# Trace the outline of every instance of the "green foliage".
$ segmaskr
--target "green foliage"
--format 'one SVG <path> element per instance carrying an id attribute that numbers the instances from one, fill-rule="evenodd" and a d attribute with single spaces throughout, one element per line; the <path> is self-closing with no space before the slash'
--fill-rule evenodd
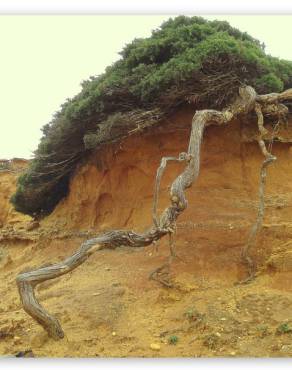
<path id="1" fill-rule="evenodd" d="M 176 335 L 171 335 L 168 340 L 169 344 L 174 345 L 176 345 L 179 339 Z"/>
<path id="2" fill-rule="evenodd" d="M 292 63 L 274 58 L 265 54 L 264 47 L 259 41 L 221 21 L 208 21 L 200 17 L 179 16 L 163 23 L 159 29 L 152 31 L 152 37 L 136 39 L 124 47 L 120 54 L 122 58 L 106 69 L 105 73 L 99 76 L 92 76 L 87 80 L 82 82 L 82 91 L 72 99 L 68 99 L 55 114 L 51 122 L 43 127 L 43 136 L 27 173 L 20 177 L 16 194 L 12 198 L 12 202 L 19 211 L 30 214 L 38 214 L 50 212 L 67 191 L 69 179 L 77 165 L 89 151 L 101 146 L 105 142 L 121 137 L 134 128 L 133 111 L 138 111 L 141 116 L 147 112 L 158 111 L 158 120 L 184 104 L 193 104 L 195 109 L 207 107 L 220 109 L 232 100 L 241 84 L 251 84 L 261 93 L 267 93 L 271 91 L 279 91 L 292 85 Z"/>
<path id="3" fill-rule="evenodd" d="M 288 323 L 283 323 L 279 325 L 276 331 L 278 335 L 279 334 L 283 334 L 290 333 L 292 332 L 292 329 Z"/>
<path id="4" fill-rule="evenodd" d="M 258 92 L 264 91 L 268 91 L 279 92 L 283 90 L 284 85 L 283 81 L 279 78 L 273 73 L 267 73 L 256 80 L 255 85 L 255 89 L 256 87 Z"/>
<path id="5" fill-rule="evenodd" d="M 99 141 L 99 137 L 97 133 L 86 133 L 83 138 L 84 142 L 85 149 L 92 149 L 96 148 Z"/>

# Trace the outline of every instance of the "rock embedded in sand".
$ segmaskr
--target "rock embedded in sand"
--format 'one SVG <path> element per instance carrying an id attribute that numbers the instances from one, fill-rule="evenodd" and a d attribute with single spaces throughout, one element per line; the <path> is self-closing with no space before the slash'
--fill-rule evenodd
<path id="1" fill-rule="evenodd" d="M 20 344 L 21 342 L 21 338 L 18 336 L 14 336 L 13 344 L 16 345 Z"/>
<path id="2" fill-rule="evenodd" d="M 151 349 L 155 351 L 160 351 L 161 348 L 159 344 L 155 343 L 151 343 L 150 346 Z"/>

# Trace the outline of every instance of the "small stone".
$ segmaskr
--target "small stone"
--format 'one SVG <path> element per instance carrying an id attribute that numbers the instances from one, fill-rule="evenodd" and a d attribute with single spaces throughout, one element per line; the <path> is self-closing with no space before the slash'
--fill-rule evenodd
<path id="1" fill-rule="evenodd" d="M 116 332 L 112 332 L 112 336 L 116 336 Z"/>
<path id="2" fill-rule="evenodd" d="M 231 352 L 230 353 L 231 356 L 235 356 L 236 354 L 237 353 L 233 351 Z"/>
<path id="3" fill-rule="evenodd" d="M 156 343 L 151 343 L 150 346 L 151 349 L 155 351 L 160 351 L 160 345 Z"/>
<path id="4" fill-rule="evenodd" d="M 21 338 L 19 336 L 15 336 L 14 339 L 14 345 L 17 345 L 21 343 Z"/>
<path id="5" fill-rule="evenodd" d="M 228 320 L 224 317 L 223 317 L 219 320 L 224 321 Z"/>
<path id="6" fill-rule="evenodd" d="M 101 294 L 102 293 L 94 293 L 91 295 L 96 296 L 97 296 Z"/>
<path id="7" fill-rule="evenodd" d="M 35 356 L 32 350 L 24 350 L 26 351 L 21 351 L 16 354 L 15 357 L 20 358 L 18 357 L 31 358 L 35 357 Z"/>

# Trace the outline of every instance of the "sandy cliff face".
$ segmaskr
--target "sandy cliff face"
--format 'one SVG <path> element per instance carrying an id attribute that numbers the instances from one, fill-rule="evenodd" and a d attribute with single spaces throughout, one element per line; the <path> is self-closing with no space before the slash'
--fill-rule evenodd
<path id="1" fill-rule="evenodd" d="M 0 278 L 4 283 L 0 287 L 0 354 L 8 354 L 31 348 L 37 356 L 292 356 L 292 334 L 278 328 L 292 328 L 291 306 L 292 302 L 292 180 L 292 155 L 289 132 L 283 132 L 283 143 L 273 143 L 273 153 L 279 158 L 268 170 L 266 197 L 266 210 L 263 227 L 252 252 L 259 274 L 254 282 L 245 286 L 237 286 L 233 283 L 246 276 L 246 269 L 241 265 L 240 253 L 252 224 L 256 219 L 259 170 L 263 158 L 256 144 L 250 141 L 254 134 L 252 123 L 238 121 L 226 127 L 208 127 L 205 133 L 202 148 L 201 171 L 198 181 L 186 193 L 189 205 L 178 221 L 175 240 L 178 258 L 174 260 L 170 271 L 174 286 L 170 290 L 147 278 L 149 273 L 164 262 L 169 253 L 167 238 L 159 242 L 158 249 L 151 246 L 144 249 L 119 248 L 113 251 L 99 251 L 76 270 L 60 278 L 41 284 L 37 289 L 37 295 L 44 306 L 60 320 L 67 338 L 57 343 L 47 337 L 41 328 L 22 310 L 15 283 L 15 276 L 20 271 L 63 259 L 74 252 L 84 239 L 73 235 L 75 231 L 91 230 L 97 233 L 101 230 L 116 228 L 142 230 L 150 225 L 154 180 L 161 156 L 176 156 L 187 148 L 192 112 L 183 112 L 169 119 L 177 128 L 168 134 L 157 128 L 144 135 L 130 137 L 122 143 L 106 147 L 92 155 L 86 164 L 79 167 L 72 178 L 68 196 L 62 200 L 51 215 L 42 221 L 40 227 L 29 231 L 24 228 L 21 235 L 22 216 L 13 211 L 7 201 L 15 187 L 15 173 L 0 173 L 0 186 L 6 198 L 2 197 L 0 215 L 2 222 L 17 230 L 16 236 L 1 235 Z M 159 202 L 160 212 L 168 204 L 169 191 L 168 187 L 184 165 L 170 162 L 163 178 Z M 177 344 L 169 343 L 172 336 L 177 338 Z"/>
<path id="2" fill-rule="evenodd" d="M 181 129 L 166 134 L 156 128 L 146 135 L 131 137 L 121 144 L 104 148 L 103 152 L 96 152 L 87 163 L 80 168 L 72 179 L 69 194 L 42 224 L 59 228 L 85 230 L 89 229 L 98 230 L 117 228 L 126 228 L 140 230 L 147 228 L 152 222 L 151 213 L 153 197 L 154 179 L 162 156 L 176 156 L 187 148 L 190 128 L 184 124 L 191 121 L 192 113 L 185 112 L 177 115 L 172 119 Z M 218 264 L 222 256 L 222 264 L 229 254 L 231 259 L 237 254 L 247 238 L 249 228 L 256 218 L 259 172 L 263 157 L 255 142 L 247 142 L 253 136 L 253 127 L 250 123 L 237 121 L 226 127 L 210 127 L 205 130 L 202 148 L 201 172 L 197 183 L 187 191 L 188 208 L 179 219 L 178 225 L 177 242 L 185 245 L 196 243 L 196 252 L 192 251 L 208 264 L 214 273 L 220 273 L 221 267 L 212 265 L 212 258 L 216 259 Z M 266 192 L 266 200 L 267 206 L 263 232 L 258 240 L 259 250 L 254 252 L 260 263 L 264 263 L 272 251 L 273 228 L 281 229 L 285 235 L 290 230 L 292 215 L 292 184 L 291 180 L 292 158 L 292 144 L 275 142 L 272 149 L 278 159 L 269 169 Z M 158 210 L 162 211 L 169 201 L 169 186 L 172 181 L 183 168 L 183 164 L 169 163 L 162 181 Z"/>

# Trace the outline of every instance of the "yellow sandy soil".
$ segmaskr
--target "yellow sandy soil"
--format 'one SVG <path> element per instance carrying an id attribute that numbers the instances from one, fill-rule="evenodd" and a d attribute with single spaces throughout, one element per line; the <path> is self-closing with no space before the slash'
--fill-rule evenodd
<path id="1" fill-rule="evenodd" d="M 157 247 L 141 249 L 122 248 L 98 252 L 76 270 L 60 278 L 41 284 L 36 290 L 40 302 L 59 319 L 66 334 L 63 340 L 56 342 L 48 337 L 41 327 L 22 310 L 15 282 L 16 273 L 50 262 L 60 261 L 77 249 L 83 240 L 74 236 L 75 231 L 98 231 L 113 228 L 127 228 L 141 230 L 150 224 L 154 175 L 161 156 L 178 154 L 186 148 L 189 131 L 184 129 L 164 136 L 158 131 L 142 137 L 132 137 L 120 145 L 107 148 L 102 155 L 96 152 L 89 162 L 77 171 L 71 182 L 69 195 L 56 208 L 52 215 L 42 221 L 40 227 L 28 231 L 31 219 L 15 213 L 7 215 L 8 199 L 15 188 L 15 173 L 0 173 L 0 188 L 5 189 L 5 199 L 1 199 L 0 258 L 0 355 L 10 355 L 30 348 L 36 356 L 57 357 L 127 357 L 132 356 L 153 357 L 189 356 L 292 356 L 292 310 L 292 183 L 291 178 L 292 168 L 290 144 L 278 143 L 273 146 L 278 159 L 268 172 L 265 221 L 252 255 L 257 264 L 258 275 L 255 281 L 247 285 L 234 285 L 237 281 L 245 277 L 246 271 L 240 260 L 240 253 L 256 215 L 258 175 L 262 157 L 255 143 L 243 143 L 242 124 L 237 122 L 230 127 L 222 128 L 210 127 L 205 134 L 202 152 L 202 168 L 199 180 L 187 193 L 189 207 L 179 219 L 176 240 L 177 257 L 171 267 L 172 288 L 166 288 L 148 278 L 149 273 L 164 262 L 169 253 L 167 240 L 162 240 Z M 163 178 L 159 207 L 161 211 L 169 200 L 167 187 L 182 167 L 172 163 Z M 189 122 L 191 115 L 186 113 L 176 117 L 177 122 Z"/>

